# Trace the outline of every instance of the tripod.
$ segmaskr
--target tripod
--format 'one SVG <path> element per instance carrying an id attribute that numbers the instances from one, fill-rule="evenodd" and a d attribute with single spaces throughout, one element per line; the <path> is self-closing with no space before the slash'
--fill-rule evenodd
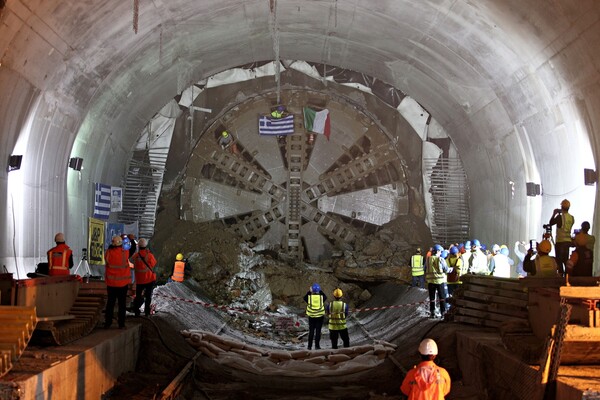
<path id="1" fill-rule="evenodd" d="M 91 271 L 89 265 L 87 261 L 87 249 L 82 249 L 82 258 L 81 260 L 73 272 L 76 276 L 81 267 L 82 270 L 82 274 L 79 274 L 83 277 L 87 277 L 88 278 L 88 280 L 91 275 Z"/>

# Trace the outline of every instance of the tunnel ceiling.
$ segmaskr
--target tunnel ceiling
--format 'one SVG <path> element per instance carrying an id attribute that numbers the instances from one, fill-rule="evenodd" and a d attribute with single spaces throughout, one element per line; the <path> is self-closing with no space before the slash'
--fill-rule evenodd
<path id="1" fill-rule="evenodd" d="M 34 135 L 26 151 L 35 153 L 36 173 L 26 190 L 34 191 L 45 182 L 58 180 L 58 188 L 31 194 L 37 204 L 50 191 L 49 205 L 64 204 L 60 190 L 64 178 L 64 160 L 73 154 L 84 157 L 87 182 L 102 181 L 119 185 L 130 149 L 147 121 L 166 103 L 192 83 L 232 67 L 265 60 L 303 60 L 364 73 L 393 86 L 417 100 L 454 140 L 468 171 L 475 219 L 488 221 L 479 226 L 493 237 L 511 229 L 520 235 L 531 223 L 510 210 L 526 210 L 525 181 L 543 181 L 549 191 L 558 195 L 572 190 L 569 177 L 582 167 L 565 160 L 544 164 L 544 156 L 559 147 L 576 153 L 582 142 L 572 143 L 566 133 L 582 125 L 583 134 L 597 124 L 597 78 L 600 65 L 598 42 L 600 5 L 596 0 L 556 1 L 541 7 L 539 0 L 499 0 L 480 2 L 461 0 L 368 0 L 300 1 L 286 0 L 144 1 L 8 0 L 1 9 L 0 44 L 0 86 L 4 94 L 0 109 L 6 153 L 11 151 L 31 112 Z M 63 224 L 65 213 L 41 213 L 29 225 L 50 231 Z M 514 182 L 519 202 L 513 205 L 511 196 L 497 196 L 494 204 L 484 201 L 491 186 L 506 188 L 509 181 Z M 81 203 L 75 213 L 88 214 L 88 191 L 82 189 L 83 179 L 72 197 Z M 517 156 L 507 153 L 511 146 L 522 150 Z M 79 222 L 68 223 L 79 233 Z M 539 170 L 530 166 L 530 162 L 541 165 Z"/>

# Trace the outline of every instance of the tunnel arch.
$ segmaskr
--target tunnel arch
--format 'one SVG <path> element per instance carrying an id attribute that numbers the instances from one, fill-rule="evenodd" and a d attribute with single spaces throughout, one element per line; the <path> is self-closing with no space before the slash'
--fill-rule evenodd
<path id="1" fill-rule="evenodd" d="M 598 155 L 597 133 L 599 101 L 597 44 L 599 4 L 591 0 L 579 2 L 560 1 L 542 9 L 536 1 L 471 3 L 465 1 L 441 2 L 384 1 L 375 5 L 367 1 L 305 2 L 277 0 L 280 57 L 333 64 L 369 74 L 402 90 L 423 105 L 452 136 L 469 172 L 469 185 L 472 191 L 473 233 L 486 242 L 500 236 L 509 240 L 539 235 L 541 226 L 560 197 L 568 196 L 574 205 L 587 203 L 594 208 L 596 189 L 582 187 L 582 168 L 595 168 L 595 160 L 554 156 L 558 147 L 566 154 L 577 154 L 592 145 L 591 158 Z M 140 10 L 139 34 L 132 34 L 130 5 L 114 1 L 100 5 L 46 1 L 43 6 L 17 0 L 7 2 L 2 9 L 2 63 L 0 67 L 0 89 L 8 95 L 0 105 L 4 159 L 11 155 L 27 116 L 32 116 L 35 139 L 26 147 L 22 170 L 11 172 L 25 191 L 23 205 L 11 206 L 6 195 L 0 201 L 5 229 L 0 254 L 3 263 L 14 268 L 14 259 L 34 260 L 45 251 L 47 241 L 57 229 L 66 229 L 68 235 L 78 237 L 85 225 L 79 221 L 89 214 L 90 183 L 101 180 L 116 185 L 123 174 L 116 166 L 123 165 L 133 137 L 167 97 L 171 97 L 193 81 L 250 60 L 271 59 L 273 54 L 271 1 L 186 2 L 154 3 Z M 521 173 L 529 164 L 538 166 L 540 182 L 549 196 L 529 198 L 525 195 L 526 179 Z M 72 148 L 81 148 L 85 166 L 80 176 L 65 167 Z M 75 205 L 66 209 L 66 186 L 76 186 Z M 576 210 L 577 221 L 592 218 L 592 210 Z M 0 178 L 6 193 L 11 192 L 6 171 Z M 515 198 L 505 195 L 512 189 L 508 182 L 514 182 Z M 13 252 L 13 235 L 22 244 Z M 32 111 L 36 99 L 42 99 L 38 110 Z M 57 185 L 45 185 L 58 177 Z M 77 238 L 76 249 L 84 240 Z"/>

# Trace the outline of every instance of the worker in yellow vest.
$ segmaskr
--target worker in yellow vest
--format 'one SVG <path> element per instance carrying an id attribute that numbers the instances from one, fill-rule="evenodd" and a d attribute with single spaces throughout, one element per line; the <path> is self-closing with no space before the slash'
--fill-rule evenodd
<path id="1" fill-rule="evenodd" d="M 411 257 L 411 271 L 412 279 L 411 286 L 416 287 L 425 288 L 425 273 L 424 258 L 421 253 L 421 248 L 416 248 L 416 254 Z"/>
<path id="2" fill-rule="evenodd" d="M 565 199 L 560 204 L 561 209 L 555 209 L 548 224 L 543 227 L 547 229 L 550 228 L 554 225 L 556 225 L 555 256 L 559 275 L 564 277 L 566 264 L 569 259 L 570 249 L 572 242 L 571 231 L 574 224 L 574 217 L 568 212 L 570 208 L 570 204 L 569 200 Z"/>
<path id="3" fill-rule="evenodd" d="M 316 349 L 320 349 L 320 345 L 321 331 L 324 319 L 325 311 L 325 302 L 327 298 L 321 289 L 320 285 L 318 283 L 314 283 L 304 297 L 304 301 L 307 303 L 306 312 L 309 322 L 308 349 L 311 350 L 314 339 Z"/>
<path id="4" fill-rule="evenodd" d="M 329 323 L 328 324 L 332 346 L 333 350 L 338 348 L 338 337 L 341 337 L 344 348 L 350 347 L 348 331 L 346 322 L 348 317 L 349 309 L 348 304 L 342 301 L 343 293 L 340 288 L 336 288 L 333 292 L 334 299 L 335 300 L 326 305 L 326 312 L 328 316 Z"/>

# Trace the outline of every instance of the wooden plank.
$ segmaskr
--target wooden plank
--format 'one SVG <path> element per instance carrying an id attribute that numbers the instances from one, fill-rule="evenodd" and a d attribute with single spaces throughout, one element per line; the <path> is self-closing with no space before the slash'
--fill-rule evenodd
<path id="1" fill-rule="evenodd" d="M 518 320 L 523 321 L 526 325 L 529 321 L 525 318 L 520 318 L 508 315 L 501 314 L 490 312 L 481 311 L 467 308 L 461 308 L 455 311 L 460 315 L 475 317 L 483 319 L 497 321 L 501 322 Z"/>
<path id="2" fill-rule="evenodd" d="M 527 277 L 519 280 L 519 284 L 524 287 L 531 288 L 535 287 L 558 288 L 562 286 L 566 286 L 566 279 L 563 277 L 554 277 L 550 278 L 544 277 Z M 568 281 L 570 286 L 596 286 L 600 285 L 600 277 L 569 277 Z"/>
<path id="3" fill-rule="evenodd" d="M 496 296 L 479 292 L 469 290 L 465 290 L 462 296 L 475 299 L 483 303 L 497 303 L 513 305 L 513 306 L 525 308 L 528 302 L 527 299 L 523 300 L 508 297 L 500 296 Z"/>
<path id="4" fill-rule="evenodd" d="M 454 299 L 454 304 L 459 307 L 463 308 L 463 307 L 502 314 L 514 316 L 518 318 L 528 319 L 528 311 L 521 307 L 516 307 L 509 305 L 494 303 L 490 304 L 472 301 L 465 299 L 460 299 L 456 298 L 458 299 Z"/>
<path id="5" fill-rule="evenodd" d="M 593 287 L 565 286 L 561 286 L 560 289 L 560 296 L 564 298 L 588 299 L 593 300 L 600 300 L 600 286 Z"/>
<path id="6" fill-rule="evenodd" d="M 461 277 L 464 283 L 475 284 L 488 287 L 493 287 L 522 292 L 523 288 L 520 284 L 519 279 L 507 278 L 502 278 L 486 276 L 472 275 L 465 275 L 465 277 Z"/>
<path id="7" fill-rule="evenodd" d="M 463 284 L 467 290 L 475 291 L 476 292 L 483 293 L 491 295 L 502 296 L 508 298 L 517 299 L 527 301 L 528 297 L 528 294 L 521 291 L 519 292 L 481 286 L 468 284 L 468 285 Z"/>
<path id="8" fill-rule="evenodd" d="M 484 326 L 494 328 L 498 328 L 500 327 L 502 323 L 497 321 L 492 321 L 484 319 L 470 317 L 458 315 L 454 315 L 454 321 L 458 322 L 467 323 L 474 325 Z"/>

